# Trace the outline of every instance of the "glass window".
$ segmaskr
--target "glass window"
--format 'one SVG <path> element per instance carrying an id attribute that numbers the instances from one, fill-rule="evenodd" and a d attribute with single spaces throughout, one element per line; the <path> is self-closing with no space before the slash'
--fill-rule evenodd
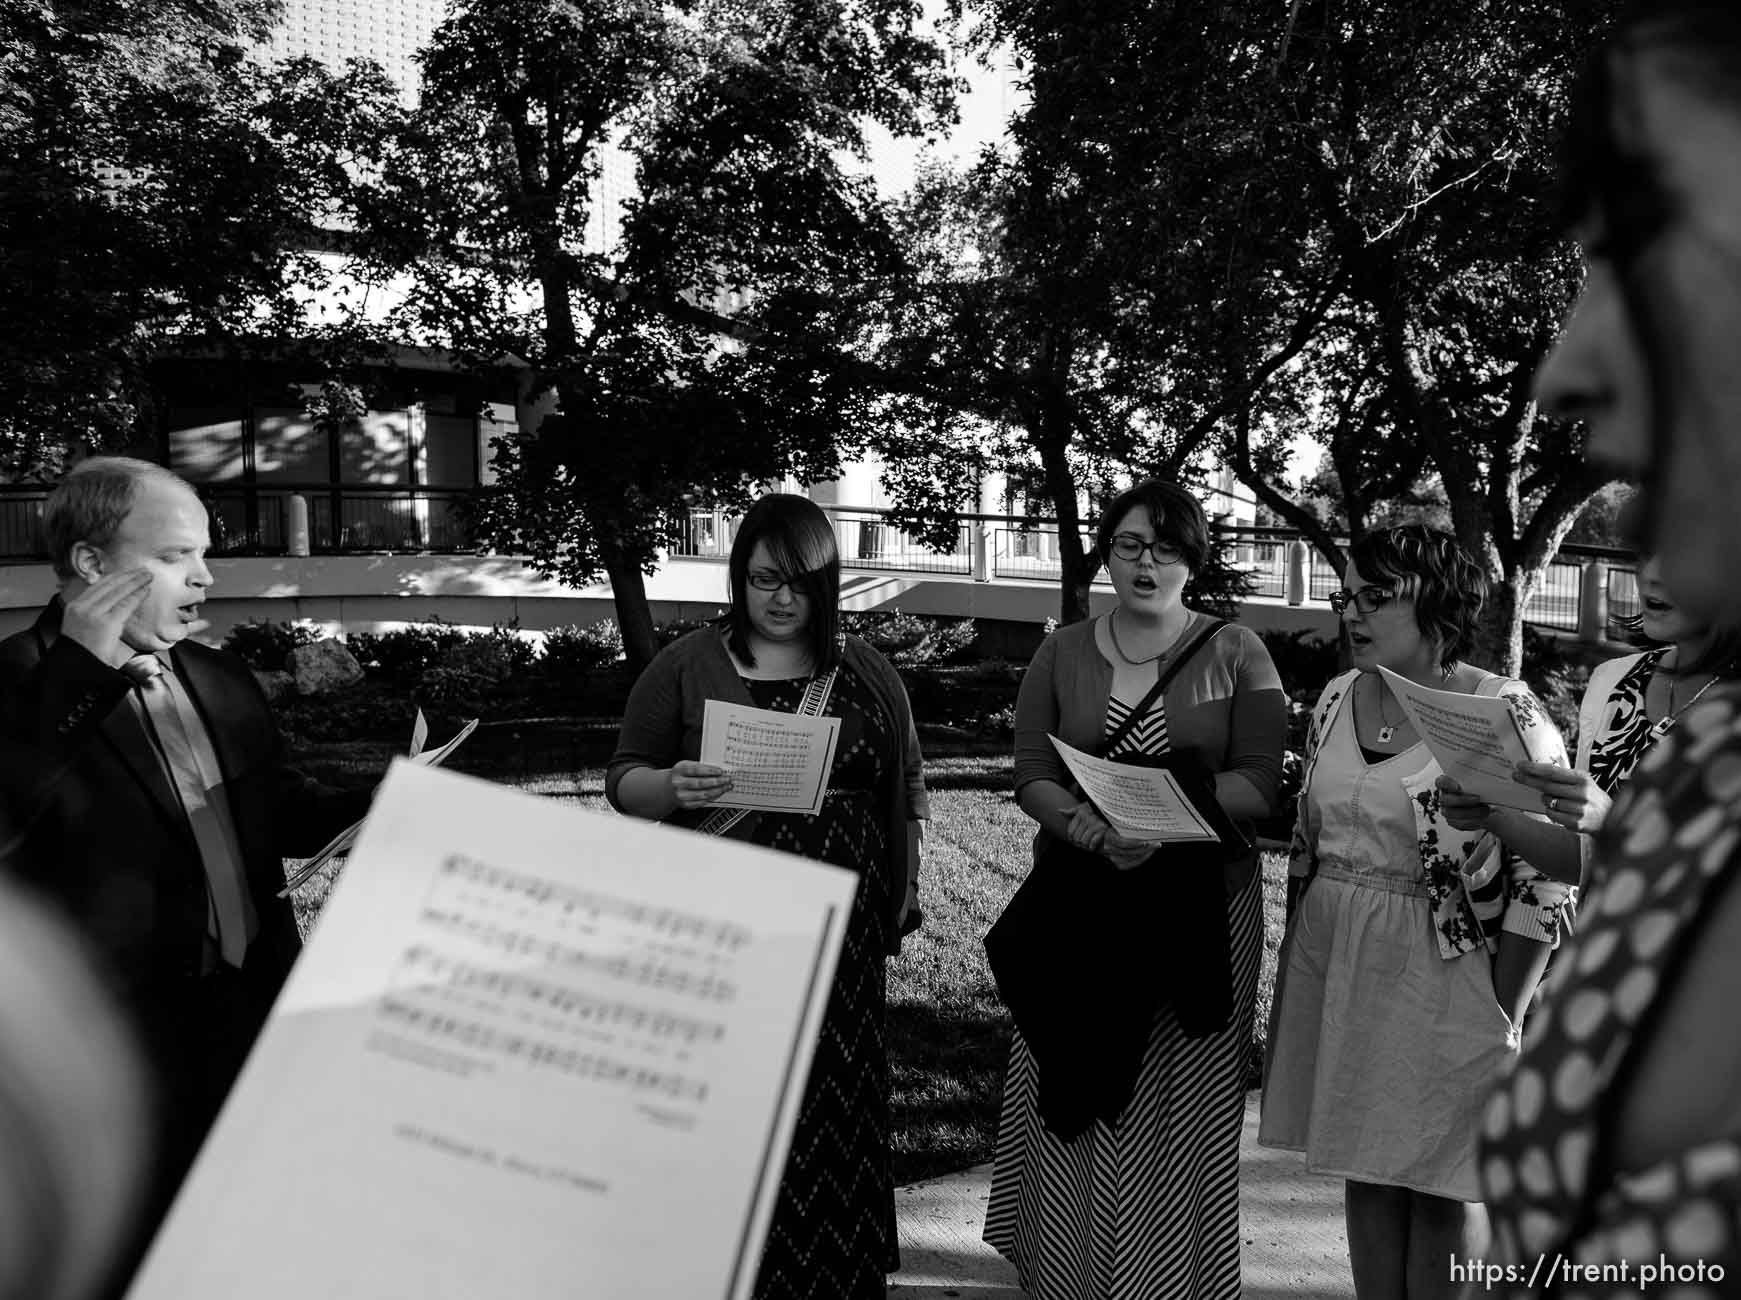
<path id="1" fill-rule="evenodd" d="M 431 486 L 468 488 L 477 485 L 477 450 L 478 440 L 477 421 L 472 417 L 430 412 L 425 415 L 425 442 L 424 481 Z"/>
<path id="2" fill-rule="evenodd" d="M 235 408 L 174 408 L 169 411 L 168 426 L 169 467 L 185 479 L 197 483 L 239 480 L 244 472 L 243 421 Z"/>
<path id="3" fill-rule="evenodd" d="M 370 411 L 362 419 L 346 426 L 340 440 L 340 481 L 347 483 L 403 484 L 409 482 L 409 413 L 405 411 Z"/>
<path id="4" fill-rule="evenodd" d="M 261 482 L 325 483 L 330 481 L 329 440 L 325 432 L 317 429 L 303 410 L 291 408 L 263 408 L 256 409 L 256 478 Z"/>

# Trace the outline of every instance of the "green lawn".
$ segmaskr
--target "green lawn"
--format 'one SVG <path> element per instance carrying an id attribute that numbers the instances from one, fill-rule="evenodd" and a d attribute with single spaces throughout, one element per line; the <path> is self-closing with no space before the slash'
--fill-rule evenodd
<path id="1" fill-rule="evenodd" d="M 933 819 L 928 828 L 922 895 L 926 928 L 906 941 L 902 955 L 890 963 L 890 1047 L 894 1084 L 894 1156 L 896 1181 L 903 1184 L 991 1159 L 1010 1024 L 986 964 L 981 939 L 1022 880 L 1030 862 L 1032 824 L 1016 807 L 1010 793 L 1010 759 L 1000 754 L 933 758 L 926 763 L 933 791 Z M 1265 938 L 1251 1081 L 1255 1084 L 1281 929 L 1283 859 L 1280 854 L 1265 854 Z M 514 770 L 481 771 L 527 790 L 603 810 L 602 771 L 596 767 L 537 774 L 521 763 Z M 310 769 L 330 778 L 380 770 L 386 746 L 324 746 L 304 756 Z M 296 893 L 298 917 L 305 931 L 326 898 L 335 869 L 329 868 Z"/>

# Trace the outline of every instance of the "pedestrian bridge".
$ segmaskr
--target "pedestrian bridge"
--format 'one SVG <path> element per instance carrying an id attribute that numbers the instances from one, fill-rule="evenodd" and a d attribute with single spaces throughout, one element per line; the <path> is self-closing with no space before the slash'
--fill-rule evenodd
<path id="1" fill-rule="evenodd" d="M 332 631 L 376 631 L 435 618 L 466 628 L 514 624 L 529 632 L 615 617 L 612 593 L 604 582 L 575 590 L 537 576 L 518 557 L 431 551 L 363 551 L 341 539 L 313 555 L 291 534 L 276 554 L 231 553 L 210 558 L 215 581 L 206 609 L 212 641 L 242 622 L 304 620 Z M 1052 521 L 978 515 L 961 520 L 953 544 L 940 551 L 923 545 L 899 529 L 883 511 L 825 506 L 834 519 L 843 557 L 844 607 L 1037 625 L 1059 615 L 1058 531 Z M 1334 636 L 1336 621 L 1325 598 L 1340 585 L 1339 575 L 1296 535 L 1279 529 L 1223 529 L 1231 558 L 1251 574 L 1254 586 L 1240 613 L 1252 627 Z M 1630 559 L 1617 552 L 1565 548 L 1528 606 L 1531 620 L 1544 627 L 1597 639 L 1605 633 L 1610 615 L 1636 611 L 1636 588 Z M 720 613 L 728 600 L 726 563 L 737 520 L 720 512 L 694 512 L 677 531 L 677 539 L 647 584 L 655 620 L 694 619 Z M 0 635 L 26 625 L 56 589 L 48 564 L 21 557 L 0 567 Z M 1113 593 L 1103 574 L 1090 590 L 1095 611 L 1111 607 Z"/>

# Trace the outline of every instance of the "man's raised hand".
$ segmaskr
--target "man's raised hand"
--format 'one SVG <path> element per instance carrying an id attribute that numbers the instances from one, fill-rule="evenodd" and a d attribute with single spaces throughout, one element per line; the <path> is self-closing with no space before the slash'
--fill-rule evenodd
<path id="1" fill-rule="evenodd" d="M 62 622 L 62 634 L 77 642 L 107 665 L 118 668 L 136 653 L 122 639 L 121 635 L 127 621 L 147 596 L 152 582 L 152 575 L 144 569 L 132 569 L 103 576 L 65 604 Z"/>

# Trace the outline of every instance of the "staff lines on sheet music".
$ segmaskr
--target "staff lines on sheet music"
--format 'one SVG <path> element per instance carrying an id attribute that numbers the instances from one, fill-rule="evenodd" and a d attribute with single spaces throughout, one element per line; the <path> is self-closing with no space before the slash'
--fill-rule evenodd
<path id="1" fill-rule="evenodd" d="M 708 1084 L 679 1074 L 632 1065 L 603 1053 L 558 1045 L 523 1033 L 502 1030 L 478 1021 L 431 1010 L 389 995 L 377 1003 L 381 1017 L 403 1030 L 415 1031 L 445 1044 L 458 1044 L 471 1050 L 502 1057 L 532 1069 L 548 1069 L 575 1077 L 626 1086 L 637 1092 L 657 1092 L 674 1099 L 699 1103 L 707 1100 Z"/>
<path id="2" fill-rule="evenodd" d="M 695 1061 L 695 1053 L 686 1046 L 673 1046 L 656 1038 L 614 1033 L 607 1024 L 579 1025 L 525 1008 L 516 1009 L 442 985 L 404 985 L 394 991 L 428 1002 L 442 1004 L 458 1014 L 498 1019 L 508 1017 L 524 1029 L 555 1035 L 570 1043 L 630 1048 L 648 1057 L 688 1063 Z"/>
<path id="3" fill-rule="evenodd" d="M 738 925 L 672 908 L 655 906 L 560 884 L 542 878 L 487 864 L 458 853 L 449 855 L 443 862 L 442 875 L 522 898 L 538 906 L 557 905 L 562 916 L 583 912 L 595 919 L 605 915 L 615 916 L 673 938 L 689 935 L 712 941 L 716 946 L 736 951 L 748 945 L 754 937 L 748 929 Z"/>
<path id="4" fill-rule="evenodd" d="M 537 1009 L 552 1012 L 558 1018 L 542 1022 L 551 1028 L 572 1028 L 574 1020 L 585 1024 L 639 1030 L 655 1038 L 682 1038 L 691 1045 L 699 1041 L 716 1042 L 724 1037 L 725 1027 L 721 1022 L 699 1019 L 628 1002 L 588 995 L 562 984 L 532 976 L 481 967 L 419 945 L 405 952 L 401 968 L 409 977 L 409 988 L 423 989 L 417 971 L 444 981 L 442 986 L 459 992 L 499 997 L 506 1004 L 515 1002 L 540 1004 Z"/>
<path id="5" fill-rule="evenodd" d="M 447 911 L 427 904 L 419 917 L 423 923 L 509 955 L 540 958 L 551 964 L 593 971 L 642 986 L 727 1004 L 737 998 L 738 985 L 713 973 L 703 974 L 674 967 L 654 957 L 620 953 L 606 956 L 528 934 L 514 928 L 480 920 L 460 911 Z"/>

